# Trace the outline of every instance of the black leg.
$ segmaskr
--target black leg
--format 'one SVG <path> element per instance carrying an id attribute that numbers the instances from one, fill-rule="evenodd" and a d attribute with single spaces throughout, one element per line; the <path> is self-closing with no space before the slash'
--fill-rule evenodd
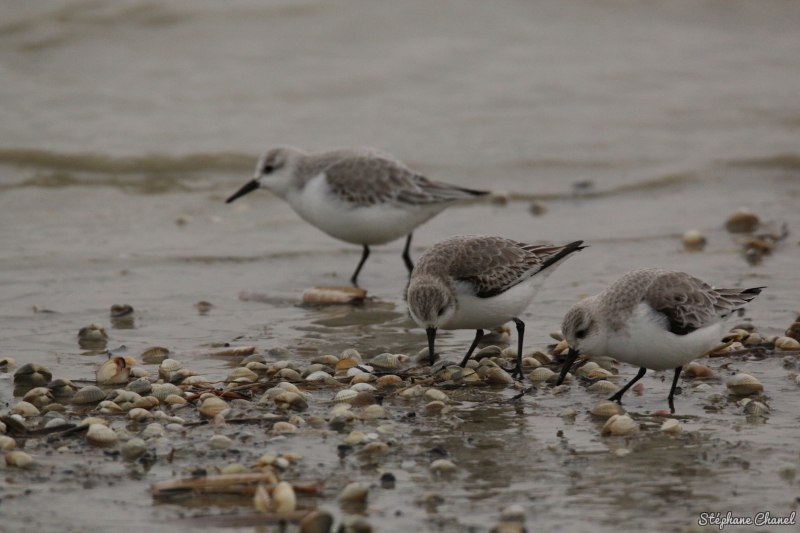
<path id="1" fill-rule="evenodd" d="M 623 394 L 640 379 L 644 376 L 646 372 L 646 368 L 641 367 L 638 372 L 636 376 L 619 391 L 612 396 L 609 400 L 611 401 L 615 401 L 620 404 Z"/>
<path id="2" fill-rule="evenodd" d="M 368 245 L 364 244 L 363 247 L 363 251 L 362 256 L 358 265 L 353 275 L 350 280 L 353 285 L 357 287 L 357 278 L 359 274 L 361 269 L 369 256 L 370 252 Z"/>
<path id="3" fill-rule="evenodd" d="M 466 355 L 460 364 L 463 369 L 465 367 L 473 352 L 477 346 L 484 335 L 484 331 L 481 329 L 477 329 L 476 332 L 475 338 Z"/>
<path id="4" fill-rule="evenodd" d="M 668 398 L 668 402 L 670 409 L 670 411 L 673 415 L 675 412 L 674 404 L 673 402 L 673 398 L 678 381 L 682 368 L 682 366 L 676 368 L 672 384 Z"/>
<path id="5" fill-rule="evenodd" d="M 409 272 L 410 275 L 413 270 L 414 266 L 412 261 L 410 257 L 409 251 L 413 233 L 412 231 L 407 237 L 406 243 L 402 257 Z"/>
<path id="6" fill-rule="evenodd" d="M 517 318 L 513 318 L 513 320 L 516 325 L 518 336 L 518 352 L 515 371 L 513 371 L 511 375 L 519 379 L 522 379 L 522 373 L 521 362 L 522 358 L 523 342 L 525 326 L 523 322 Z"/>

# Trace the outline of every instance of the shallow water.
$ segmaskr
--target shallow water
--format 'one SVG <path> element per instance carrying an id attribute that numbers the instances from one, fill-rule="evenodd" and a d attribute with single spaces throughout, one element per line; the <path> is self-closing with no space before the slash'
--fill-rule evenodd
<path id="1" fill-rule="evenodd" d="M 509 191 L 507 206 L 482 203 L 449 209 L 416 231 L 412 256 L 453 233 L 495 234 L 530 242 L 586 241 L 590 248 L 568 260 L 550 277 L 526 316 L 526 347 L 544 346 L 571 304 L 582 295 L 595 293 L 629 269 L 650 266 L 684 270 L 717 285 L 767 285 L 746 314 L 764 335 L 781 334 L 800 311 L 797 233 L 793 233 L 755 267 L 746 262 L 722 222 L 742 205 L 795 231 L 800 227 L 800 35 L 800 6 L 793 2 L 458 2 L 241 2 L 4 2 L 0 9 L 0 258 L 0 355 L 45 364 L 56 376 L 88 380 L 105 355 L 78 346 L 77 329 L 98 321 L 109 331 L 108 348 L 136 356 L 149 345 L 168 346 L 190 369 L 221 380 L 236 361 L 194 357 L 189 352 L 212 343 L 289 347 L 303 359 L 352 347 L 369 356 L 384 352 L 416 354 L 425 344 L 425 334 L 406 317 L 401 241 L 375 248 L 359 279 L 376 301 L 362 307 L 315 309 L 296 306 L 303 288 L 346 283 L 361 254 L 358 247 L 337 242 L 300 220 L 284 202 L 259 191 L 228 206 L 223 201 L 250 177 L 259 151 L 279 143 L 312 149 L 367 144 L 389 151 L 430 177 L 470 187 Z M 257 445 L 242 443 L 241 454 L 207 454 L 204 445 L 141 473 L 93 448 L 55 454 L 44 441 L 28 446 L 43 466 L 29 474 L 0 467 L 0 531 L 37 530 L 189 530 L 185 516 L 247 511 L 246 499 L 155 504 L 147 490 L 152 482 L 188 474 L 197 464 L 222 466 L 269 451 L 297 451 L 305 456 L 293 476 L 327 480 L 325 496 L 315 503 L 341 517 L 334 496 L 346 478 L 374 485 L 366 514 L 378 531 L 486 531 L 499 520 L 499 510 L 513 502 L 524 506 L 529 531 L 689 530 L 702 512 L 786 515 L 797 506 L 800 422 L 795 411 L 800 392 L 779 356 L 761 361 L 734 361 L 728 370 L 750 370 L 764 383 L 772 411 L 768 419 L 750 420 L 732 403 L 708 412 L 708 392 L 724 392 L 724 381 L 712 382 L 710 391 L 695 391 L 686 383 L 676 403 L 685 431 L 677 440 L 650 431 L 630 441 L 602 437 L 586 411 L 597 399 L 578 387 L 555 397 L 544 389 L 511 403 L 514 389 L 472 391 L 451 414 L 408 421 L 403 413 L 421 410 L 424 404 L 388 399 L 400 448 L 380 461 L 336 457 L 340 438 L 302 435 L 271 443 L 258 427 L 228 429 L 255 432 Z M 664 408 L 668 383 L 648 372 L 642 396 L 627 396 L 626 409 L 642 416 Z M 444 447 L 460 468 L 452 478 L 438 479 L 427 472 L 434 446 Z M 452 359 L 460 358 L 473 336 L 464 331 L 439 335 L 439 347 Z M 691 227 L 703 231 L 710 243 L 703 253 L 682 252 L 679 235 Z M 114 302 L 135 307 L 133 322 L 112 323 L 107 311 Z M 2 412 L 16 400 L 9 374 L 0 373 Z M 413 503 L 426 491 L 445 496 L 437 511 Z M 393 491 L 376 487 L 383 470 L 398 477 Z M 543 200 L 548 212 L 536 218 L 528 210 L 531 199 Z M 242 301 L 240 291 L 266 293 L 268 301 Z M 580 413 L 573 422 L 558 415 L 570 405 Z M 201 299 L 214 305 L 204 316 L 192 306 Z M 214 432 L 206 427 L 191 431 L 202 442 Z M 620 457 L 613 450 L 627 445 L 634 451 Z"/>

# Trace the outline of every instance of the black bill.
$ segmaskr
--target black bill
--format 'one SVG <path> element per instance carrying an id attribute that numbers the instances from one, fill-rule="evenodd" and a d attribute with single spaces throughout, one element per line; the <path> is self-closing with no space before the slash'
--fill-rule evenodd
<path id="1" fill-rule="evenodd" d="M 434 347 L 436 334 L 437 329 L 432 327 L 426 329 L 428 339 L 429 349 L 429 359 L 432 366 L 436 362 L 437 358 L 434 351 Z"/>
<path id="2" fill-rule="evenodd" d="M 558 379 L 557 381 L 557 385 L 561 385 L 566 375 L 569 371 L 572 365 L 579 356 L 579 351 L 569 348 L 565 361 Z"/>
<path id="3" fill-rule="evenodd" d="M 259 182 L 254 179 L 247 183 L 242 187 L 234 194 L 226 200 L 226 203 L 230 203 L 242 196 L 247 194 L 252 191 L 260 187 Z"/>

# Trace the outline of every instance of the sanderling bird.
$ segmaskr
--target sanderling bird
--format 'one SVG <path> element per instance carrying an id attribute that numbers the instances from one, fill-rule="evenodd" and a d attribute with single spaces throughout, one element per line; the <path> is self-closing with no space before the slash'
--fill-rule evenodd
<path id="1" fill-rule="evenodd" d="M 454 201 L 485 195 L 489 191 L 479 191 L 430 180 L 412 170 L 389 154 L 370 148 L 348 148 L 312 153 L 307 153 L 294 147 L 278 147 L 269 151 L 259 159 L 253 179 L 227 199 L 227 204 L 260 187 L 265 187 L 286 201 L 305 220 L 331 236 L 343 241 L 364 246 L 361 259 L 350 281 L 356 286 L 359 273 L 370 253 L 370 245 L 384 244 L 407 235 L 402 257 L 410 273 L 414 268 L 409 253 L 413 230 L 443 210 Z"/>
<path id="2" fill-rule="evenodd" d="M 411 317 L 427 331 L 431 364 L 436 362 L 434 345 L 437 329 L 476 329 L 476 336 L 460 365 L 464 367 L 483 336 L 483 330 L 514 321 L 518 334 L 518 350 L 516 367 L 512 375 L 522 377 L 521 364 L 524 330 L 524 323 L 519 317 L 529 305 L 546 277 L 569 255 L 584 248 L 581 240 L 563 246 L 545 245 L 530 245 L 499 237 L 472 235 L 451 237 L 437 244 L 425 252 L 412 272 L 407 292 L 407 300 Z"/>
<path id="3" fill-rule="evenodd" d="M 724 334 L 724 320 L 756 297 L 764 287 L 744 289 L 718 289 L 686 273 L 659 269 L 642 269 L 629 272 L 597 295 L 580 300 L 566 314 L 562 324 L 562 332 L 570 347 L 557 384 L 561 383 L 579 354 L 610 357 L 640 367 L 638 374 L 609 400 L 620 402 L 625 392 L 645 374 L 647 369 L 659 370 L 674 369 L 674 376 L 668 398 L 670 409 L 674 412 L 673 397 L 682 366 L 720 345 Z"/>

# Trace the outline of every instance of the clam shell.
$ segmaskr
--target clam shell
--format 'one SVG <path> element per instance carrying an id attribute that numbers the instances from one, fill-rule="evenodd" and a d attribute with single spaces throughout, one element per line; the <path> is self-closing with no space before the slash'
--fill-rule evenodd
<path id="1" fill-rule="evenodd" d="M 688 251 L 699 251 L 703 250 L 707 242 L 706 238 L 699 230 L 693 229 L 685 232 L 682 237 L 682 241 L 684 248 Z"/>
<path id="2" fill-rule="evenodd" d="M 559 355 L 563 352 L 569 348 L 568 342 L 566 340 L 562 340 L 561 342 L 560 340 L 552 350 L 552 354 L 555 355 Z"/>
<path id="3" fill-rule="evenodd" d="M 307 375 L 305 379 L 312 382 L 317 381 L 324 382 L 333 376 L 328 373 L 322 370 L 318 370 Z"/>
<path id="4" fill-rule="evenodd" d="M 332 355 L 323 355 L 315 358 L 310 361 L 314 364 L 321 364 L 332 368 L 336 365 L 339 360 L 338 356 Z"/>
<path id="5" fill-rule="evenodd" d="M 332 528 L 334 520 L 332 515 L 326 511 L 317 509 L 310 512 L 300 521 L 299 528 L 299 533 L 329 533 Z"/>
<path id="6" fill-rule="evenodd" d="M 358 392 L 373 392 L 378 389 L 374 386 L 367 383 L 353 383 L 349 388 Z"/>
<path id="7" fill-rule="evenodd" d="M 96 380 L 99 385 L 114 385 L 126 383 L 130 382 L 130 369 L 127 365 L 125 359 L 121 357 L 113 357 L 103 362 L 96 371 Z"/>
<path id="8" fill-rule="evenodd" d="M 625 413 L 624 409 L 617 403 L 607 400 L 600 400 L 590 411 L 591 414 L 600 418 L 609 418 L 616 415 Z"/>
<path id="9" fill-rule="evenodd" d="M 274 506 L 274 511 L 277 513 L 290 513 L 294 511 L 296 507 L 296 496 L 292 485 L 285 481 L 282 481 L 276 485 L 272 493 L 272 498 Z"/>
<path id="10" fill-rule="evenodd" d="M 548 383 L 555 383 L 557 382 L 560 375 L 561 374 L 555 373 L 549 377 L 546 381 Z M 563 383 L 567 383 L 571 382 L 574 378 L 572 374 L 568 372 L 567 372 L 564 377 Z"/>
<path id="11" fill-rule="evenodd" d="M 109 337 L 101 324 L 94 323 L 79 329 L 78 338 L 85 341 L 104 341 Z"/>
<path id="12" fill-rule="evenodd" d="M 145 441 L 139 438 L 133 438 L 122 444 L 120 451 L 125 459 L 135 459 L 142 455 L 146 450 L 146 445 Z"/>
<path id="13" fill-rule="evenodd" d="M 760 223 L 759 217 L 752 212 L 746 209 L 740 209 L 729 216 L 725 223 L 726 230 L 732 233 L 750 233 L 754 231 Z"/>
<path id="14" fill-rule="evenodd" d="M 763 391 L 763 386 L 759 380 L 748 374 L 740 373 L 729 378 L 726 384 L 730 392 L 737 395 L 748 395 Z"/>
<path id="15" fill-rule="evenodd" d="M 131 402 L 130 405 L 131 409 L 136 408 L 140 408 L 148 410 L 158 406 L 160 401 L 159 399 L 153 396 L 145 396 Z M 165 401 L 172 397 L 181 399 L 185 403 L 187 402 L 181 397 L 177 395 L 169 395 Z"/>
<path id="16" fill-rule="evenodd" d="M 599 367 L 588 372 L 588 374 L 585 374 L 586 377 L 593 380 L 600 378 L 609 378 L 614 376 L 614 374 L 607 370 Z"/>
<path id="17" fill-rule="evenodd" d="M 154 415 L 146 409 L 142 408 L 132 408 L 128 413 L 129 418 L 132 420 L 140 421 L 153 419 Z"/>
<path id="18" fill-rule="evenodd" d="M 635 434 L 639 432 L 639 426 L 630 416 L 617 414 L 608 419 L 601 431 L 601 435 L 608 435 L 619 436 Z"/>
<path id="19" fill-rule="evenodd" d="M 165 401 L 168 396 L 173 395 L 183 395 L 183 391 L 175 385 L 168 383 L 162 384 L 152 384 L 152 396 L 156 397 L 159 401 Z"/>
<path id="20" fill-rule="evenodd" d="M 348 348 L 343 351 L 339 359 L 353 359 L 359 364 L 363 363 L 362 357 L 358 351 L 352 348 Z"/>
<path id="21" fill-rule="evenodd" d="M 159 364 L 169 357 L 170 353 L 170 350 L 166 348 L 157 346 L 149 348 L 142 352 L 140 356 L 145 364 Z"/>
<path id="22" fill-rule="evenodd" d="M 7 453 L 5 457 L 5 462 L 7 466 L 21 468 L 27 468 L 31 466 L 35 463 L 33 457 L 26 453 L 21 451 L 12 451 Z"/>
<path id="23" fill-rule="evenodd" d="M 144 378 L 139 378 L 128 383 L 126 389 L 130 391 L 135 392 L 139 394 L 146 394 L 152 391 L 152 385 L 148 379 Z"/>
<path id="24" fill-rule="evenodd" d="M 271 513 L 272 511 L 273 504 L 268 492 L 263 484 L 259 484 L 256 489 L 253 500 L 253 505 L 256 510 L 265 513 Z"/>
<path id="25" fill-rule="evenodd" d="M 381 369 L 394 370 L 400 367 L 401 363 L 397 355 L 392 354 L 388 353 L 384 353 L 377 355 L 370 360 L 370 364 L 374 367 Z"/>
<path id="26" fill-rule="evenodd" d="M 489 358 L 499 356 L 502 354 L 502 349 L 494 345 L 490 345 L 492 346 L 487 346 L 479 350 L 473 357 L 475 360 L 480 361 L 486 358 Z"/>
<path id="27" fill-rule="evenodd" d="M 775 345 L 777 349 L 784 350 L 800 350 L 800 342 L 793 338 L 786 336 L 784 337 L 780 337 L 775 341 Z"/>
<path id="28" fill-rule="evenodd" d="M 130 368 L 130 378 L 146 378 L 150 376 L 150 373 L 145 369 L 141 367 L 134 367 Z"/>
<path id="29" fill-rule="evenodd" d="M 333 401 L 337 403 L 348 403 L 356 397 L 358 393 L 357 391 L 350 389 L 345 389 L 340 391 L 334 396 Z"/>
<path id="30" fill-rule="evenodd" d="M 484 378 L 487 382 L 491 383 L 504 384 L 509 384 L 514 383 L 514 379 L 506 371 L 501 368 L 497 367 L 493 367 L 488 369 L 486 373 Z"/>
<path id="31" fill-rule="evenodd" d="M 28 363 L 19 368 L 15 373 L 13 380 L 15 384 L 31 386 L 33 387 L 44 386 L 52 380 L 52 374 L 44 367 L 36 363 Z"/>
<path id="32" fill-rule="evenodd" d="M 423 395 L 425 391 L 420 385 L 414 385 L 398 391 L 398 396 L 407 399 L 418 397 Z"/>
<path id="33" fill-rule="evenodd" d="M 279 421 L 274 424 L 272 428 L 275 432 L 282 433 L 296 433 L 298 430 L 297 426 L 291 423 L 283 421 Z"/>
<path id="34" fill-rule="evenodd" d="M 219 414 L 228 409 L 230 409 L 230 405 L 223 400 L 215 396 L 206 398 L 199 407 L 198 411 L 204 416 L 213 418 L 215 415 Z"/>
<path id="35" fill-rule="evenodd" d="M 163 360 L 159 366 L 158 373 L 160 377 L 166 380 L 171 379 L 172 375 L 183 368 L 182 362 L 169 358 L 168 358 Z"/>
<path id="36" fill-rule="evenodd" d="M 133 307 L 127 304 L 113 304 L 110 308 L 110 316 L 113 318 L 117 318 L 129 315 L 133 313 L 134 311 Z"/>
<path id="37" fill-rule="evenodd" d="M 88 404 L 100 402 L 105 398 L 106 394 L 99 388 L 95 386 L 86 386 L 77 391 L 71 398 L 71 404 Z"/>
<path id="38" fill-rule="evenodd" d="M 186 399 L 179 395 L 171 394 L 164 399 L 165 403 L 174 407 L 186 405 L 188 403 Z"/>
<path id="39" fill-rule="evenodd" d="M 682 428 L 678 420 L 674 419 L 665 419 L 660 429 L 660 431 L 667 433 L 673 434 L 677 434 L 681 432 Z"/>
<path id="40" fill-rule="evenodd" d="M 533 382 L 540 381 L 545 381 L 554 375 L 556 373 L 546 367 L 540 367 L 535 369 L 528 375 L 528 379 Z"/>
<path id="41" fill-rule="evenodd" d="M 289 368 L 284 368 L 277 372 L 276 376 L 280 379 L 285 380 L 292 382 L 299 382 L 303 381 L 302 376 L 296 370 Z"/>
<path id="42" fill-rule="evenodd" d="M 592 361 L 589 361 L 580 367 L 575 371 L 575 375 L 579 378 L 589 375 L 592 371 L 602 368 L 598 364 Z"/>
<path id="43" fill-rule="evenodd" d="M 359 418 L 362 420 L 371 420 L 388 418 L 388 413 L 385 408 L 378 404 L 368 406 L 362 409 Z"/>
<path id="44" fill-rule="evenodd" d="M 23 400 L 39 408 L 45 407 L 53 402 L 53 395 L 49 389 L 45 387 L 37 387 L 30 390 L 24 395 Z"/>
<path id="45" fill-rule="evenodd" d="M 181 382 L 181 386 L 191 386 L 203 388 L 208 388 L 210 383 L 208 379 L 202 376 L 196 375 L 192 376 L 188 376 Z"/>
<path id="46" fill-rule="evenodd" d="M 541 366 L 541 363 L 536 359 L 532 357 L 523 357 L 521 361 L 522 368 L 526 370 L 531 370 Z"/>
<path id="47" fill-rule="evenodd" d="M 448 396 L 443 391 L 436 389 L 429 389 L 423 394 L 433 400 L 445 402 L 449 401 Z"/>
<path id="48" fill-rule="evenodd" d="M 433 461 L 429 467 L 429 470 L 435 474 L 445 474 L 454 472 L 457 468 L 455 464 L 451 461 L 447 459 L 439 459 L 434 461 Z"/>
<path id="49" fill-rule="evenodd" d="M 605 380 L 600 380 L 587 387 L 587 391 L 595 393 L 603 393 L 603 394 L 616 392 L 621 388 L 613 383 L 609 381 Z"/>
<path id="50" fill-rule="evenodd" d="M 110 428 L 102 424 L 91 424 L 86 434 L 86 440 L 91 444 L 97 446 L 109 446 L 114 444 L 117 442 L 118 438 L 117 434 Z"/>
<path id="51" fill-rule="evenodd" d="M 210 437 L 206 444 L 212 448 L 222 449 L 227 448 L 233 444 L 233 440 L 224 435 L 217 434 Z"/>
<path id="52" fill-rule="evenodd" d="M 26 401 L 20 401 L 11 408 L 10 413 L 13 414 L 17 414 L 23 417 L 28 418 L 35 416 L 39 416 L 40 412 L 38 408 L 32 404 Z"/>
<path id="53" fill-rule="evenodd" d="M 292 408 L 298 410 L 305 410 L 308 406 L 307 401 L 303 395 L 290 391 L 283 390 L 280 394 L 276 395 L 273 400 L 277 407 L 285 409 Z"/>
<path id="54" fill-rule="evenodd" d="M 238 367 L 228 374 L 225 380 L 227 382 L 231 382 L 237 380 L 241 378 L 245 378 L 253 382 L 257 381 L 259 377 L 255 372 L 245 367 Z"/>
<path id="55" fill-rule="evenodd" d="M 747 403 L 744 407 L 744 412 L 749 415 L 762 416 L 768 414 L 770 410 L 768 406 L 764 403 L 760 401 L 755 400 Z"/>
<path id="56" fill-rule="evenodd" d="M 396 375 L 391 374 L 389 375 L 385 375 L 377 378 L 375 383 L 384 386 L 399 386 L 403 383 L 403 379 Z"/>
<path id="57" fill-rule="evenodd" d="M 709 378 L 714 376 L 714 372 L 707 366 L 702 364 L 696 363 L 690 363 L 685 366 L 682 372 L 683 375 L 689 377 L 705 378 Z"/>
<path id="58" fill-rule="evenodd" d="M 369 492 L 368 487 L 359 482 L 352 482 L 345 486 L 339 494 L 337 498 L 339 502 L 363 502 L 367 500 Z"/>
<path id="59" fill-rule="evenodd" d="M 5 435 L 0 435 L 0 450 L 10 450 L 16 447 L 16 443 L 15 439 Z"/>

